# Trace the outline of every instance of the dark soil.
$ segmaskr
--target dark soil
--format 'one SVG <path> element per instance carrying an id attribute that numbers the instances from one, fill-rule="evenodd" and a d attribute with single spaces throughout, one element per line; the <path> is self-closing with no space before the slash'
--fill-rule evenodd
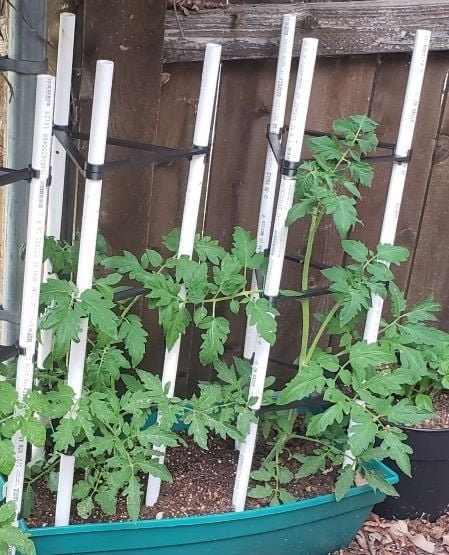
<path id="1" fill-rule="evenodd" d="M 443 391 L 436 394 L 433 399 L 433 406 L 435 414 L 435 417 L 431 419 L 423 421 L 423 422 L 416 425 L 413 427 L 424 429 L 449 429 L 449 392 L 443 392 Z"/>
<path id="2" fill-rule="evenodd" d="M 173 484 L 163 483 L 158 503 L 153 507 L 141 507 L 140 519 L 156 519 L 228 512 L 232 510 L 231 502 L 238 455 L 234 449 L 233 442 L 225 441 L 219 438 L 211 438 L 208 451 L 202 450 L 186 437 L 188 447 L 171 448 L 167 451 L 166 464 L 173 476 Z M 328 472 L 294 481 L 284 487 L 298 499 L 302 499 L 332 492 L 338 474 L 331 468 Z M 39 482 L 36 487 L 36 504 L 33 513 L 27 520 L 29 526 L 34 527 L 54 525 L 55 495 L 49 491 L 44 482 Z M 111 517 L 102 514 L 99 510 L 95 510 L 87 521 L 80 518 L 76 513 L 75 503 L 72 504 L 71 523 L 124 521 L 128 520 L 125 498 L 120 498 L 116 515 Z M 292 453 L 299 452 L 311 454 L 314 444 L 301 442 L 289 446 Z M 269 499 L 247 499 L 247 508 L 256 508 L 268 505 Z M 255 458 L 255 468 L 268 451 L 265 443 L 258 446 Z M 282 461 L 295 473 L 301 465 L 294 459 Z M 142 477 L 142 485 L 146 485 L 145 477 Z"/>

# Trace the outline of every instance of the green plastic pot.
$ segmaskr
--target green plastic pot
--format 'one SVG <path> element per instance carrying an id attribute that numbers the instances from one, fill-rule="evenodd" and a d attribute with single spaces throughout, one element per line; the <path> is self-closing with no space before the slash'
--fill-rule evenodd
<path id="1" fill-rule="evenodd" d="M 385 495 L 374 491 L 367 485 L 352 488 L 344 499 L 337 503 L 333 494 L 326 495 L 281 506 L 250 510 L 239 513 L 228 513 L 194 517 L 118 523 L 88 524 L 59 527 L 29 528 L 22 522 L 23 529 L 30 533 L 35 543 L 38 555 L 168 555 L 184 555 L 188 553 L 199 555 L 221 554 L 246 555 L 253 553 L 260 555 L 279 555 L 296 553 L 303 555 L 324 555 L 342 548 L 352 540 L 368 516 L 375 504 L 384 500 Z M 374 467 L 383 474 L 391 485 L 398 481 L 397 474 L 381 463 L 375 463 Z"/>

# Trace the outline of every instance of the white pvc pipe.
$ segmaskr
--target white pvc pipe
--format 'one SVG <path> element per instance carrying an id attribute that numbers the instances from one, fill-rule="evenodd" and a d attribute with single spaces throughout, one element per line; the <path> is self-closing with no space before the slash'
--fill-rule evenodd
<path id="1" fill-rule="evenodd" d="M 318 44 L 317 39 L 307 38 L 302 41 L 301 51 L 285 156 L 285 162 L 299 163 L 305 128 Z M 292 206 L 296 180 L 296 175 L 282 175 L 281 180 L 272 237 L 264 294 L 268 297 L 277 297 L 279 290 L 288 234 L 288 229 L 285 223 L 288 212 Z M 233 504 L 235 511 L 243 511 L 244 509 L 256 441 L 258 422 L 251 425 L 250 432 L 241 445 L 233 496 Z M 252 405 L 253 410 L 257 410 L 261 405 L 270 349 L 270 344 L 262 338 L 258 336 L 255 352 L 248 398 L 257 398 L 256 404 Z"/>
<path id="2" fill-rule="evenodd" d="M 78 262 L 77 285 L 79 294 L 91 288 L 92 284 L 102 185 L 102 180 L 86 179 L 81 230 L 79 258 Z M 109 113 L 114 63 L 110 61 L 104 60 L 98 60 L 96 67 L 96 72 L 92 112 L 90 138 L 88 154 L 88 163 L 99 165 L 104 164 L 105 156 Z M 74 466 L 74 456 L 64 455 L 61 458 L 55 516 L 55 526 L 65 525 L 69 523 Z M 82 392 L 87 339 L 88 320 L 84 319 L 81 324 L 81 329 L 78 342 L 72 342 L 69 356 L 68 383 L 74 391 L 75 401 L 81 397 Z"/>
<path id="3" fill-rule="evenodd" d="M 54 125 L 68 125 L 69 117 L 71 85 L 75 24 L 76 16 L 70 13 L 61 13 L 60 20 L 54 106 Z M 60 239 L 66 160 L 66 152 L 55 136 L 52 142 L 51 164 L 52 170 L 52 183 L 49 191 L 47 215 L 46 236 Z M 42 368 L 45 360 L 51 352 L 53 335 L 51 330 L 42 330 L 37 355 L 37 367 Z M 52 274 L 51 262 L 47 259 L 44 263 L 42 280 L 44 284 Z M 44 457 L 44 448 L 32 446 L 31 460 L 36 460 Z"/>
<path id="4" fill-rule="evenodd" d="M 293 47 L 296 23 L 296 14 L 287 14 L 283 16 L 274 92 L 272 110 L 269 129 L 271 133 L 279 134 L 284 123 Z M 269 247 L 272 218 L 278 173 L 278 162 L 270 146 L 267 145 L 266 157 L 259 212 L 258 226 L 256 238 L 256 246 L 257 252 L 263 252 Z M 257 332 L 255 326 L 251 326 L 248 320 L 246 329 L 243 356 L 250 360 L 254 353 L 257 340 Z M 256 290 L 258 285 L 253 271 L 251 289 Z"/>
<path id="5" fill-rule="evenodd" d="M 430 42 L 431 32 L 419 29 L 416 34 L 413 53 L 401 118 L 395 154 L 399 156 L 406 156 L 411 148 L 426 65 Z M 393 164 L 380 238 L 380 244 L 394 244 L 408 166 L 408 162 L 394 162 Z M 364 332 L 364 339 L 369 343 L 375 342 L 378 336 L 383 306 L 383 299 L 377 295 L 372 295 L 372 306 L 368 312 Z"/>
<path id="6" fill-rule="evenodd" d="M 416 34 L 413 52 L 404 101 L 401 117 L 395 154 L 399 156 L 407 156 L 411 148 L 428 54 L 431 35 L 430 31 L 418 30 Z M 408 166 L 408 162 L 394 162 L 390 178 L 388 193 L 383 220 L 380 239 L 380 244 L 394 244 Z M 384 301 L 379 295 L 372 295 L 372 305 L 367 314 L 363 338 L 368 343 L 373 343 L 377 341 Z M 344 465 L 354 465 L 354 457 L 349 449 L 345 454 Z M 348 436 L 353 435 L 354 422 L 350 421 L 348 429 Z"/>
<path id="7" fill-rule="evenodd" d="M 205 54 L 193 142 L 195 146 L 204 147 L 208 145 L 211 131 L 219 75 L 221 51 L 221 46 L 216 44 L 207 44 Z M 190 163 L 178 252 L 178 256 L 192 256 L 203 184 L 206 158 L 205 153 L 193 157 Z M 169 383 L 168 396 L 172 397 L 174 394 L 181 342 L 180 336 L 173 347 L 165 352 L 162 380 L 164 387 Z M 160 478 L 149 475 L 145 502 L 147 506 L 153 506 L 158 500 L 161 483 Z M 165 447 L 162 446 L 158 449 L 162 454 L 157 458 L 162 465 L 164 461 Z"/>
<path id="8" fill-rule="evenodd" d="M 47 75 L 38 75 L 37 81 L 32 158 L 32 168 L 40 172 L 39 177 L 34 177 L 31 181 L 28 214 L 28 221 L 20 328 L 19 343 L 25 354 L 19 354 L 17 365 L 16 386 L 19 400 L 23 400 L 26 394 L 32 387 L 33 383 L 34 363 L 41 278 L 43 248 L 48 191 L 48 182 L 50 163 L 52 135 L 52 125 L 54 98 L 54 77 Z M 24 474 L 26 462 L 27 440 L 19 431 L 13 437 L 16 461 L 7 483 L 6 496 L 7 501 L 15 501 L 17 511 L 21 510 Z M 9 553 L 16 553 L 13 548 Z"/>

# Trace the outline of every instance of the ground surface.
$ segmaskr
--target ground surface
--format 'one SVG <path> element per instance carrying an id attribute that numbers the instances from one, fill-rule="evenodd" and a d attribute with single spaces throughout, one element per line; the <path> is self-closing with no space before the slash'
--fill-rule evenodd
<path id="1" fill-rule="evenodd" d="M 429 554 L 442 555 L 449 554 L 449 514 L 445 514 L 435 523 L 430 523 L 424 519 L 389 521 L 382 519 L 376 515 L 372 515 L 358 534 L 356 538 L 346 549 L 335 552 L 335 555 L 385 555 L 390 554 L 413 555 Z"/>

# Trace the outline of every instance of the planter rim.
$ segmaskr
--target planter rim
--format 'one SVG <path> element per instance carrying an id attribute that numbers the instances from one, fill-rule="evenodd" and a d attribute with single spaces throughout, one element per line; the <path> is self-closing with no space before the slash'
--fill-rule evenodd
<path id="1" fill-rule="evenodd" d="M 398 427 L 404 430 L 408 430 L 418 432 L 425 432 L 440 433 L 449 432 L 449 427 L 447 428 L 437 428 L 433 429 L 429 428 L 421 428 L 412 426 L 398 425 Z"/>
<path id="2" fill-rule="evenodd" d="M 162 527 L 189 526 L 219 522 L 225 522 L 266 517 L 268 515 L 280 515 L 314 506 L 335 502 L 335 494 L 332 493 L 273 507 L 266 507 L 246 510 L 242 512 L 232 512 L 174 518 L 144 520 L 119 522 L 111 522 L 76 524 L 57 527 L 53 526 L 30 528 L 22 518 L 20 524 L 21 528 L 35 536 L 42 536 L 60 534 L 75 534 L 81 532 L 90 532 L 115 529 L 120 530 L 130 530 L 140 527 L 157 528 Z M 388 483 L 393 484 L 397 483 L 399 479 L 398 474 L 381 462 L 376 460 L 373 464 L 373 468 L 382 472 Z M 373 491 L 367 483 L 363 485 L 352 487 L 345 497 L 350 497 Z"/>

